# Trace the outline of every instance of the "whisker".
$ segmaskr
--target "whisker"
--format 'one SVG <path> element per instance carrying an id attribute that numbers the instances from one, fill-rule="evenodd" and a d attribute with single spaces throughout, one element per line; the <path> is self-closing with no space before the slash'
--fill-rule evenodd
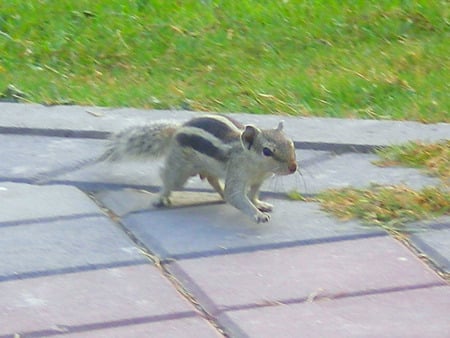
<path id="1" fill-rule="evenodd" d="M 301 171 L 299 166 L 298 165 L 296 172 L 297 173 L 298 173 L 301 178 L 304 187 L 305 193 L 308 193 L 308 189 L 305 178 L 304 177 L 302 172 Z"/>

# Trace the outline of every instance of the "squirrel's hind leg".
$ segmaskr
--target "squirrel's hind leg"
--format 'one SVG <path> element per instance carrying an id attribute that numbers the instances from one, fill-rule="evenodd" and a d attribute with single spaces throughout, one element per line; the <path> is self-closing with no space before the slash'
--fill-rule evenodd
<path id="1" fill-rule="evenodd" d="M 180 151 L 174 149 L 168 154 L 164 167 L 161 171 L 161 176 L 163 183 L 158 199 L 154 202 L 154 206 L 159 207 L 163 207 L 171 205 L 170 198 L 171 192 L 178 189 L 182 188 L 188 179 L 190 177 L 196 174 L 192 167 L 190 166 L 188 161 L 179 160 L 183 158 L 183 153 Z"/>
<path id="2" fill-rule="evenodd" d="M 200 174 L 201 179 L 202 178 L 206 178 L 208 182 L 220 196 L 224 199 L 224 188 L 222 184 L 217 177 L 208 175 L 204 175 Z"/>

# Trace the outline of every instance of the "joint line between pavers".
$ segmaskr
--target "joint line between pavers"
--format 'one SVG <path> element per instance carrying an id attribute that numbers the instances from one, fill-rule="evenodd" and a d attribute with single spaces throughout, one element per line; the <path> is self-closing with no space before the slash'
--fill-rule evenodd
<path id="1" fill-rule="evenodd" d="M 427 224 L 427 230 L 437 230 L 435 231 L 450 229 L 450 222 L 434 222 L 436 223 Z"/>
<path id="2" fill-rule="evenodd" d="M 409 240 L 409 245 L 412 246 L 417 255 L 424 255 L 425 261 L 435 270 L 439 271 L 443 273 L 449 273 L 446 270 L 447 267 L 450 267 L 450 261 L 438 251 L 436 250 L 419 237 L 417 236 L 412 236 Z"/>
<path id="3" fill-rule="evenodd" d="M 71 165 L 65 166 L 52 170 L 44 172 L 39 173 L 32 177 L 31 179 L 33 183 L 39 185 L 43 185 L 52 180 L 52 178 L 67 174 L 71 172 L 76 171 L 97 163 L 98 159 L 96 156 L 95 158 L 91 158 L 79 161 Z"/>
<path id="4" fill-rule="evenodd" d="M 96 196 L 88 192 L 85 192 L 89 197 L 100 209 L 107 210 L 106 214 L 110 220 L 112 222 L 116 225 L 118 229 L 122 231 L 137 247 L 141 252 L 141 254 L 153 263 L 156 267 L 161 268 L 161 262 L 158 256 L 151 250 L 148 247 L 144 242 L 140 241 L 138 237 L 122 223 L 122 217 L 121 217 L 114 213 L 114 211 L 109 208 L 99 200 L 96 197 Z M 160 249 L 164 251 L 161 246 Z"/>
<path id="5" fill-rule="evenodd" d="M 174 274 L 171 273 L 164 262 L 160 260 L 159 256 L 155 253 L 144 243 L 140 241 L 134 233 L 127 229 L 125 225 L 121 222 L 119 217 L 115 217 L 113 221 L 130 239 L 141 251 L 142 254 L 156 266 L 164 278 L 168 280 L 179 294 L 189 303 L 197 309 L 204 319 L 208 321 L 219 333 L 225 336 L 225 330 L 219 323 L 216 318 L 209 314 L 209 312 L 196 300 L 192 294 L 188 292 Z M 108 210 L 114 215 L 113 211 L 109 209 L 93 196 L 91 196 L 92 200 L 100 207 Z"/>
<path id="6" fill-rule="evenodd" d="M 269 300 L 258 303 L 240 304 L 220 307 L 219 312 L 223 313 L 247 310 L 284 305 L 295 305 L 305 303 L 310 303 L 319 302 L 323 300 L 331 301 L 345 299 L 359 297 L 388 294 L 392 293 L 409 291 L 426 289 L 438 287 L 447 287 L 447 283 L 443 282 L 437 282 L 414 285 L 408 285 L 396 287 L 365 290 L 339 294 L 315 293 L 307 297 L 275 300 Z"/>
<path id="7" fill-rule="evenodd" d="M 113 190 L 128 189 L 145 190 L 156 193 L 160 190 L 159 186 L 146 185 L 128 184 L 115 183 L 99 182 L 77 181 L 63 180 L 51 180 L 47 182 L 46 181 L 46 185 L 70 185 L 82 190 L 87 193 L 93 192 L 97 192 L 101 190 Z"/>
<path id="8" fill-rule="evenodd" d="M 299 165 L 300 169 L 309 167 L 332 159 L 339 155 L 335 154 L 337 153 L 330 152 L 326 152 L 305 160 L 297 161 Z"/>
<path id="9" fill-rule="evenodd" d="M 12 227 L 17 226 L 46 223 L 61 221 L 75 220 L 79 219 L 104 217 L 103 212 L 102 214 L 100 210 L 96 213 L 89 213 L 70 215 L 51 216 L 47 217 L 39 217 L 32 219 L 17 220 L 13 221 L 8 221 L 0 222 L 0 228 Z"/>
<path id="10" fill-rule="evenodd" d="M 182 312 L 179 312 L 167 314 L 129 318 L 103 322 L 82 324 L 78 325 L 58 325 L 58 329 L 46 329 L 38 331 L 20 332 L 20 336 L 29 337 L 48 337 L 57 335 L 61 335 L 77 333 L 83 333 L 114 328 L 127 327 L 136 325 L 149 324 L 149 323 L 162 322 L 177 320 L 189 318 L 195 318 L 198 314 L 194 311 L 186 311 Z M 0 336 L 2 338 L 10 337 L 14 334 Z"/>
<path id="11" fill-rule="evenodd" d="M 41 128 L 11 127 L 0 126 L 0 134 L 36 136 L 67 138 L 90 139 L 107 139 L 112 133 L 108 131 L 92 130 L 53 129 Z M 358 144 L 346 143 L 313 142 L 305 141 L 294 141 L 294 145 L 296 149 L 330 151 L 336 153 L 346 153 L 350 152 L 355 153 L 370 153 L 377 149 L 384 147 L 384 145 Z"/>
<path id="12" fill-rule="evenodd" d="M 0 182 L 13 183 L 18 183 L 31 184 L 33 183 L 31 178 L 18 178 L 12 177 L 0 176 Z"/>
<path id="13" fill-rule="evenodd" d="M 32 279 L 51 276 L 64 275 L 76 273 L 93 271 L 124 267 L 144 265 L 149 263 L 143 258 L 141 259 L 136 259 L 127 261 L 123 261 L 108 263 L 93 264 L 71 267 L 48 270 L 33 271 L 21 273 L 10 275 L 0 276 L 0 282 L 7 282 L 17 280 Z"/>
<path id="14" fill-rule="evenodd" d="M 443 280 L 438 282 L 424 283 L 425 284 L 407 285 L 394 287 L 390 287 L 375 289 L 364 290 L 346 293 L 326 295 L 320 295 L 320 293 L 311 297 L 307 297 L 306 300 L 312 302 L 316 300 L 319 301 L 322 299 L 331 300 L 337 300 L 358 297 L 362 297 L 374 295 L 378 295 L 409 291 L 425 289 L 437 287 L 442 287 L 447 285 Z M 287 300 L 282 303 L 288 304 L 295 304 L 306 301 L 302 299 L 297 299 Z"/>
<path id="15" fill-rule="evenodd" d="M 169 263 L 175 260 L 186 260 L 202 258 L 247 253 L 260 251 L 284 249 L 294 247 L 315 245 L 345 241 L 349 241 L 379 237 L 386 237 L 390 235 L 384 230 L 380 229 L 369 233 L 356 234 L 343 236 L 338 236 L 304 240 L 300 240 L 277 243 L 272 243 L 250 246 L 226 249 L 221 249 L 204 251 L 200 251 L 188 253 L 171 255 L 171 256 L 163 260 L 162 263 Z"/>
<path id="16" fill-rule="evenodd" d="M 387 146 L 383 145 L 358 144 L 344 143 L 336 143 L 318 142 L 298 141 L 294 141 L 294 145 L 296 149 L 304 150 L 308 150 L 327 151 L 332 152 L 336 154 L 351 153 L 372 153 Z"/>
<path id="17" fill-rule="evenodd" d="M 181 269 L 178 265 L 169 263 L 163 263 L 161 266 L 166 276 L 172 283 L 177 291 L 202 313 L 205 319 L 209 321 L 221 334 L 228 337 L 229 325 L 222 325 L 219 317 L 218 319 L 219 312 L 213 301 L 209 297 L 190 276 Z M 200 303 L 199 299 L 203 300 Z"/>
<path id="18" fill-rule="evenodd" d="M 112 133 L 107 131 L 89 130 L 83 130 L 61 129 L 34 128 L 18 127 L 8 127 L 0 126 L 0 134 L 20 135 L 35 136 L 55 137 L 62 138 L 70 138 L 93 139 L 107 139 Z"/>

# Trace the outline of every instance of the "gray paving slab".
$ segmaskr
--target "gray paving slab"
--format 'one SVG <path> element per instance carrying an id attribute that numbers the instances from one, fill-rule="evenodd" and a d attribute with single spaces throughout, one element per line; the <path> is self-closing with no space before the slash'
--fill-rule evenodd
<path id="1" fill-rule="evenodd" d="M 93 193 L 93 196 L 116 215 L 122 217 L 132 213 L 148 210 L 157 210 L 152 203 L 157 199 L 157 194 L 144 190 L 124 188 L 125 189 L 113 190 L 104 190 Z M 172 206 L 178 207 L 190 207 L 215 204 L 222 204 L 224 203 L 222 199 L 217 193 L 185 191 L 178 192 L 174 192 L 171 197 Z"/>
<path id="2" fill-rule="evenodd" d="M 81 168 L 58 175 L 53 176 L 48 183 L 57 182 L 68 184 L 80 185 L 84 187 L 101 187 L 102 185 L 113 186 L 121 186 L 125 185 L 132 186 L 147 186 L 159 189 L 162 183 L 160 176 L 160 172 L 164 165 L 164 160 L 148 161 L 141 161 L 126 160 L 117 162 L 102 162 L 97 164 L 84 166 Z M 284 190 L 290 190 L 284 182 L 293 183 L 301 187 L 302 181 L 300 176 L 296 175 L 287 181 L 285 177 L 279 177 L 269 180 L 275 183 L 266 185 L 268 190 L 277 190 L 284 192 L 283 187 L 287 188 Z M 308 164 L 314 164 L 332 156 L 328 152 L 301 150 L 301 158 Z M 199 177 L 192 177 L 186 182 L 185 189 L 192 189 L 211 190 L 210 185 L 206 182 L 199 179 Z M 283 188 L 278 189 L 278 185 Z"/>
<path id="3" fill-rule="evenodd" d="M 167 279 L 166 280 L 153 265 L 142 265 L 92 271 L 0 283 L 0 337 L 11 337 L 17 334 L 21 337 L 45 337 L 59 334 L 63 335 L 74 334 L 93 337 L 104 336 L 113 331 L 113 337 L 121 332 L 130 333 L 143 331 L 147 337 L 162 337 L 167 332 L 178 332 L 185 329 L 185 337 L 213 337 L 218 335 L 214 328 L 206 321 L 201 318 L 193 306 L 180 296 Z M 163 331 L 159 331 L 162 327 L 166 327 Z"/>
<path id="4" fill-rule="evenodd" d="M 56 137 L 33 136 L 21 135 L 0 135 L 0 181 L 5 181 L 14 179 L 32 182 L 35 177 L 56 171 L 62 168 L 74 166 L 81 161 L 99 156 L 105 141 L 100 140 L 72 139 Z"/>
<path id="5" fill-rule="evenodd" d="M 415 189 L 419 189 L 431 185 L 436 185 L 440 183 L 439 179 L 429 176 L 417 169 L 401 167 L 380 167 L 373 164 L 379 157 L 373 154 L 368 154 L 346 153 L 347 154 L 336 155 L 314 163 L 303 168 L 300 160 L 300 171 L 303 173 L 301 178 L 297 175 L 292 175 L 281 177 L 277 177 L 267 181 L 264 185 L 262 189 L 268 191 L 287 192 L 295 190 L 305 193 L 314 194 L 329 189 L 347 187 L 366 188 L 373 184 L 388 185 L 397 185 L 402 184 Z M 298 153 L 301 160 L 302 150 L 298 150 Z"/>
<path id="6" fill-rule="evenodd" d="M 350 153 L 338 155 L 323 151 L 297 150 L 297 157 L 300 164 L 301 175 L 297 173 L 289 176 L 275 176 L 268 179 L 262 187 L 262 191 L 284 194 L 293 190 L 308 194 L 314 194 L 332 188 L 339 188 L 351 186 L 362 188 L 375 184 L 391 185 L 396 184 L 403 184 L 418 189 L 425 186 L 439 184 L 439 179 L 428 176 L 419 170 L 411 168 L 393 167 L 379 167 L 371 163 L 379 158 L 374 154 L 360 154 Z M 52 178 L 50 182 L 79 185 L 88 189 L 95 187 L 101 189 L 102 185 L 113 186 L 147 186 L 157 191 L 161 185 L 160 172 L 163 167 L 163 161 L 132 161 L 127 160 L 115 163 L 105 162 L 88 166 Z M 184 189 L 205 190 L 212 190 L 210 185 L 196 177 L 191 177 L 187 183 Z"/>
<path id="7" fill-rule="evenodd" d="M 433 124 L 423 124 L 415 122 L 368 120 L 323 118 L 304 118 L 298 117 L 243 114 L 232 114 L 244 123 L 252 123 L 265 128 L 275 127 L 280 119 L 286 120 L 286 131 L 298 142 L 309 144 L 323 143 L 328 144 L 378 145 L 388 145 L 418 139 L 426 141 L 434 141 L 442 139 L 448 139 L 450 134 L 450 124 L 441 123 Z M 124 108 L 117 109 L 113 108 L 70 106 L 54 106 L 48 107 L 35 104 L 0 103 L 0 129 L 5 131 L 9 128 L 22 128 L 94 131 L 117 131 L 126 126 L 145 123 L 160 119 L 176 119 L 185 120 L 200 113 L 184 111 L 161 111 Z"/>
<path id="8" fill-rule="evenodd" d="M 450 223 L 448 223 L 447 228 L 437 229 L 432 229 L 415 233 L 410 238 L 411 244 L 423 254 L 433 261 L 436 266 L 441 270 L 447 273 L 450 273 Z"/>
<path id="9" fill-rule="evenodd" d="M 160 187 L 162 183 L 160 176 L 160 172 L 164 165 L 164 160 L 135 161 L 129 160 L 114 162 L 103 162 L 84 166 L 79 169 L 53 176 L 49 182 L 61 182 L 89 187 L 92 186 L 113 185 L 148 186 L 156 188 Z M 302 186 L 303 181 L 300 176 L 296 175 L 288 180 L 284 177 L 278 177 L 270 180 L 271 184 L 266 185 L 268 190 L 281 191 L 289 191 L 298 186 Z M 315 165 L 320 162 L 335 156 L 329 152 L 305 150 L 297 151 L 300 162 L 308 166 Z M 192 177 L 186 184 L 185 189 L 196 189 L 211 190 L 210 185 L 196 177 Z M 285 181 L 295 185 L 290 190 Z M 279 185 L 282 188 L 278 189 Z"/>
<path id="10" fill-rule="evenodd" d="M 450 337 L 450 327 L 448 323 L 448 314 L 450 310 L 450 286 L 437 287 L 367 295 L 359 297 L 351 297 L 334 300 L 323 300 L 307 302 L 296 304 L 261 307 L 228 312 L 224 316 L 234 336 L 261 337 L 303 337 L 307 338 L 326 337 L 344 338 L 353 337 L 412 337 L 422 337 L 445 338 Z"/>
<path id="11" fill-rule="evenodd" d="M 0 281 L 35 277 L 37 276 L 71 272 L 71 271 L 95 269 L 104 266 L 116 266 L 142 264 L 148 261 L 140 253 L 138 249 L 130 239 L 106 217 L 83 217 L 70 220 L 57 220 L 50 222 L 43 222 L 5 227 L 0 227 Z"/>
<path id="12" fill-rule="evenodd" d="M 231 115 L 245 123 L 251 123 L 268 128 L 276 126 L 280 119 L 285 120 L 285 130 L 294 140 L 305 145 L 309 145 L 313 146 L 320 143 L 328 145 L 384 146 L 406 142 L 419 139 L 427 142 L 448 139 L 450 134 L 450 124 L 446 123 L 428 124 L 406 121 L 391 121 L 383 120 L 324 118 L 293 117 L 272 115 L 240 114 Z"/>
<path id="13" fill-rule="evenodd" d="M 90 331 L 84 331 L 77 333 L 64 333 L 60 335 L 52 335 L 52 337 L 66 338 L 67 337 L 73 338 L 77 337 L 82 338 L 112 338 L 135 337 L 168 338 L 174 337 L 193 338 L 204 338 L 223 337 L 222 335 L 214 331 L 205 324 L 204 320 L 198 317 L 191 317 L 172 320 L 163 320 L 150 323 L 128 325 L 120 327 L 116 327 L 104 329 L 97 329 Z"/>
<path id="14" fill-rule="evenodd" d="M 56 218 L 61 217 L 77 217 L 91 215 L 102 215 L 101 210 L 84 194 L 79 190 L 70 186 L 55 185 L 51 186 L 37 186 L 26 184 L 6 182 L 0 182 L 0 227 L 9 223 L 34 222 L 40 219 Z"/>
<path id="15" fill-rule="evenodd" d="M 58 183 L 71 184 L 88 188 L 92 187 L 100 189 L 103 187 L 114 186 L 144 186 L 157 188 L 161 186 L 162 182 L 160 178 L 160 169 L 164 163 L 160 160 L 156 161 L 131 161 L 109 162 L 103 162 L 91 165 L 87 165 L 77 170 L 72 171 L 59 175 L 54 176 L 48 183 Z M 187 187 L 195 186 L 195 180 L 189 180 Z M 206 182 L 203 187 L 207 187 Z"/>
<path id="16" fill-rule="evenodd" d="M 364 227 L 356 222 L 338 222 L 320 211 L 318 205 L 313 203 L 304 203 L 269 199 L 275 206 L 271 221 L 265 224 L 256 224 L 249 218 L 236 209 L 226 204 L 219 204 L 200 206 L 151 210 L 130 214 L 123 217 L 121 221 L 128 230 L 150 249 L 162 258 L 184 258 L 213 255 L 220 255 L 233 252 L 249 251 L 270 248 L 300 245 L 328 241 L 336 241 L 348 238 L 378 236 L 384 236 L 385 232 L 377 228 Z"/>
<path id="17" fill-rule="evenodd" d="M 118 131 L 132 125 L 147 123 L 157 120 L 169 119 L 180 120 L 186 120 L 199 113 L 187 111 L 163 110 L 149 110 L 129 108 L 117 108 L 68 105 L 60 106 L 47 106 L 36 104 L 26 104 L 0 103 L 0 134 L 2 130 L 11 132 L 13 128 L 28 128 L 42 131 L 42 132 L 54 130 L 71 130 L 73 136 L 82 135 L 89 135 L 89 133 L 79 133 L 80 131 L 85 132 L 91 132 L 100 131 L 111 132 Z"/>
<path id="18" fill-rule="evenodd" d="M 167 267 L 201 303 L 212 313 L 217 314 L 223 311 L 274 303 L 283 303 L 302 302 L 318 298 L 350 297 L 367 293 L 381 292 L 439 285 L 446 285 L 436 274 L 406 248 L 390 237 L 377 237 L 279 249 L 183 260 L 170 263 Z"/>
<path id="19" fill-rule="evenodd" d="M 105 217 L 97 205 L 73 185 L 95 192 L 96 198 L 120 217 L 125 227 L 140 241 L 163 259 L 166 266 L 208 311 L 218 316 L 220 323 L 238 335 L 259 336 L 306 336 L 310 332 L 317 336 L 384 335 L 388 332 L 400 336 L 448 336 L 444 320 L 449 309 L 448 286 L 410 251 L 378 229 L 363 227 L 356 222 L 339 222 L 321 212 L 316 204 L 280 200 L 278 195 L 263 193 L 276 207 L 269 224 L 255 224 L 233 208 L 220 202 L 216 194 L 175 193 L 174 208 L 160 210 L 149 206 L 155 195 L 135 189 L 143 186 L 155 192 L 160 185 L 159 170 L 162 162 L 143 162 L 103 163 L 78 169 L 78 164 L 101 154 L 107 134 L 130 126 L 166 119 L 183 121 L 203 113 L 184 111 L 157 111 L 136 109 L 0 103 L 0 254 L 3 258 L 0 262 L 0 338 L 20 333 L 24 336 L 164 336 L 166 332 L 172 336 L 210 337 L 218 334 L 151 264 L 147 263 L 127 236 Z M 235 119 L 265 128 L 275 127 L 284 118 L 286 131 L 296 142 L 302 174 L 271 179 L 263 187 L 266 192 L 284 193 L 293 190 L 311 194 L 330 188 L 348 186 L 363 187 L 373 184 L 405 184 L 417 189 L 438 182 L 414 169 L 376 167 L 370 163 L 376 156 L 354 152 L 413 140 L 434 141 L 450 138 L 450 123 L 424 124 L 412 122 L 307 118 L 234 114 Z M 412 244 L 448 273 L 450 234 L 447 227 L 431 227 L 411 235 Z M 209 185 L 194 177 L 187 186 L 188 190 L 210 190 Z M 35 182 L 49 177 L 48 186 L 35 186 L 10 182 Z"/>

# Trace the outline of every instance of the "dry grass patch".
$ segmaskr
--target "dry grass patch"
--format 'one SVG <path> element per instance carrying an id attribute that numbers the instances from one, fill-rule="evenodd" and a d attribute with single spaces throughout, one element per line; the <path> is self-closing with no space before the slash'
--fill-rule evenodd
<path id="1" fill-rule="evenodd" d="M 381 159 L 373 163 L 379 166 L 394 166 L 403 165 L 411 167 L 424 169 L 432 175 L 440 177 L 445 185 L 448 186 L 450 182 L 450 140 L 447 140 L 437 143 L 410 142 L 404 145 L 388 147 L 377 152 Z"/>
<path id="2" fill-rule="evenodd" d="M 288 193 L 288 197 L 293 200 L 320 202 L 321 208 L 343 220 L 358 219 L 367 224 L 374 224 L 379 225 L 389 230 L 402 230 L 402 225 L 409 222 L 450 214 L 450 139 L 437 143 L 431 144 L 419 142 L 412 142 L 402 145 L 393 146 L 381 149 L 377 153 L 381 159 L 373 163 L 379 166 L 407 166 L 422 169 L 429 174 L 440 178 L 442 183 L 438 186 L 425 187 L 421 190 L 417 191 L 403 185 L 384 186 L 374 185 L 366 189 L 358 189 L 350 187 L 341 189 L 331 189 L 319 194 L 316 198 L 306 198 L 297 192 Z"/>
<path id="3" fill-rule="evenodd" d="M 439 187 L 427 187 L 419 191 L 417 191 L 405 186 L 373 186 L 368 189 L 361 189 L 349 188 L 328 190 L 320 194 L 317 199 L 321 204 L 322 208 L 336 216 L 342 220 L 348 220 L 356 218 L 361 220 L 367 224 L 374 224 L 379 225 L 390 230 L 397 229 L 404 224 L 408 222 L 444 215 L 450 215 L 450 192 Z"/>

